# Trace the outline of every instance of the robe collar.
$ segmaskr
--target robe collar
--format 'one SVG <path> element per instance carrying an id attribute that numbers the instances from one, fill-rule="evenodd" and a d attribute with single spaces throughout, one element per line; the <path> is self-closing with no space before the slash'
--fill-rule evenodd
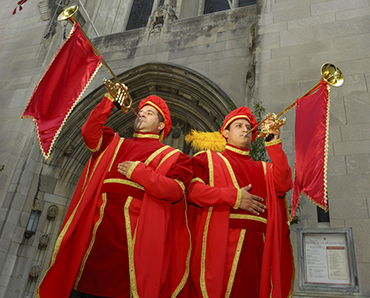
<path id="1" fill-rule="evenodd" d="M 249 156 L 249 149 L 244 149 L 228 144 L 226 144 L 225 151 L 236 153 L 236 154 L 244 156 Z"/>

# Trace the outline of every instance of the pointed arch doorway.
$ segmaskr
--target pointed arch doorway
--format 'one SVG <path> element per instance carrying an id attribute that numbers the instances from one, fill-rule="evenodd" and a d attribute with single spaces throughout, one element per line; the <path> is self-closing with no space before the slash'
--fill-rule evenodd
<path id="1" fill-rule="evenodd" d="M 193 154 L 184 141 L 184 137 L 188 131 L 195 128 L 201 131 L 215 131 L 219 129 L 225 116 L 230 112 L 235 103 L 214 83 L 201 74 L 184 67 L 170 64 L 149 63 L 134 68 L 116 76 L 129 87 L 129 92 L 133 100 L 133 108 L 137 111 L 140 100 L 150 95 L 156 95 L 164 99 L 169 107 L 173 124 L 172 128 L 164 143 L 179 149 L 188 154 Z M 80 131 L 83 124 L 92 110 L 100 101 L 106 91 L 103 84 L 88 95 L 78 104 L 66 123 L 60 136 L 54 147 L 50 163 L 63 167 L 66 172 L 69 168 L 76 169 L 76 165 L 69 164 L 78 162 L 80 168 L 78 172 L 82 172 L 82 167 L 87 161 L 90 155 L 84 144 Z M 106 124 L 122 136 L 129 137 L 133 135 L 133 123 L 135 116 L 131 111 L 126 114 L 114 108 Z M 73 175 L 77 174 L 75 170 Z"/>

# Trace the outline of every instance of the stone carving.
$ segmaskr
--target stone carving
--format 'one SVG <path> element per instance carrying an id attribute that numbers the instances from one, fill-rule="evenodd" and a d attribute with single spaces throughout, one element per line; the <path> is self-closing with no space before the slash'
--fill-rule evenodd
<path id="1" fill-rule="evenodd" d="M 49 219 L 53 219 L 57 216 L 58 212 L 58 207 L 54 205 L 53 205 L 49 207 L 47 213 L 47 218 Z"/>
<path id="2" fill-rule="evenodd" d="M 35 278 L 39 277 L 39 276 L 41 272 L 41 266 L 39 265 L 35 265 L 31 266 L 29 275 L 33 278 Z"/>
<path id="3" fill-rule="evenodd" d="M 162 29 L 163 26 L 173 21 L 178 19 L 174 10 L 171 5 L 166 4 L 157 8 L 157 9 L 149 18 L 147 27 L 149 30 L 149 34 L 156 33 L 160 33 Z"/>
<path id="4" fill-rule="evenodd" d="M 44 248 L 45 246 L 46 248 L 49 242 L 49 238 L 50 239 L 48 234 L 44 234 L 40 237 L 39 242 L 39 247 Z"/>

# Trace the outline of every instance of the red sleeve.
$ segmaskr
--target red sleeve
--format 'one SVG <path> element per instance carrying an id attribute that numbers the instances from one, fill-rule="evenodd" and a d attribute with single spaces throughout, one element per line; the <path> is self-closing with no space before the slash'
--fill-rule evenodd
<path id="1" fill-rule="evenodd" d="M 289 168 L 288 161 L 286 155 L 282 149 L 282 144 L 280 141 L 277 143 L 273 143 L 270 145 L 266 142 L 266 148 L 270 158 L 272 162 L 273 177 L 276 190 L 279 196 L 283 196 L 293 187 L 291 171 L 290 166 Z"/>
<path id="2" fill-rule="evenodd" d="M 209 172 L 207 154 L 203 153 L 193 157 L 192 160 L 194 174 L 193 175 L 193 179 L 189 187 L 188 192 L 188 198 L 189 202 L 193 203 L 201 207 L 214 207 L 226 205 L 234 209 L 240 195 L 241 197 L 241 191 L 234 187 L 213 187 L 209 186 Z"/>
<path id="3" fill-rule="evenodd" d="M 191 162 L 188 155 L 181 153 L 176 163 L 173 164 L 169 172 L 165 176 L 156 172 L 150 167 L 141 162 L 138 162 L 131 174 L 129 179 L 143 186 L 146 192 L 156 198 L 174 202 L 179 201 L 183 196 L 185 191 L 189 184 L 192 177 L 192 171 Z"/>
<path id="4" fill-rule="evenodd" d="M 101 101 L 94 109 L 90 114 L 87 120 L 82 128 L 82 134 L 86 145 L 92 153 L 95 158 L 101 154 L 104 150 L 110 143 L 114 136 L 114 132 L 110 127 L 105 126 L 107 118 L 108 118 L 114 105 L 107 97 L 103 97 Z"/>

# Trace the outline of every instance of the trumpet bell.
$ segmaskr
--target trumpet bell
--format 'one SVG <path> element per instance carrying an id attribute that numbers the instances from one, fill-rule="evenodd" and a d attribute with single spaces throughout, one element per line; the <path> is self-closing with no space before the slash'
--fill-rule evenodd
<path id="1" fill-rule="evenodd" d="M 78 6 L 75 5 L 67 8 L 60 13 L 57 19 L 58 21 L 62 21 L 66 20 L 70 22 L 73 25 L 77 23 L 76 16 L 76 14 L 78 10 Z"/>
<path id="2" fill-rule="evenodd" d="M 344 78 L 342 73 L 338 67 L 337 68 L 334 64 L 328 63 L 326 63 L 322 65 L 321 70 L 321 74 L 323 79 L 330 85 L 336 87 L 338 87 L 342 85 L 344 81 Z"/>

